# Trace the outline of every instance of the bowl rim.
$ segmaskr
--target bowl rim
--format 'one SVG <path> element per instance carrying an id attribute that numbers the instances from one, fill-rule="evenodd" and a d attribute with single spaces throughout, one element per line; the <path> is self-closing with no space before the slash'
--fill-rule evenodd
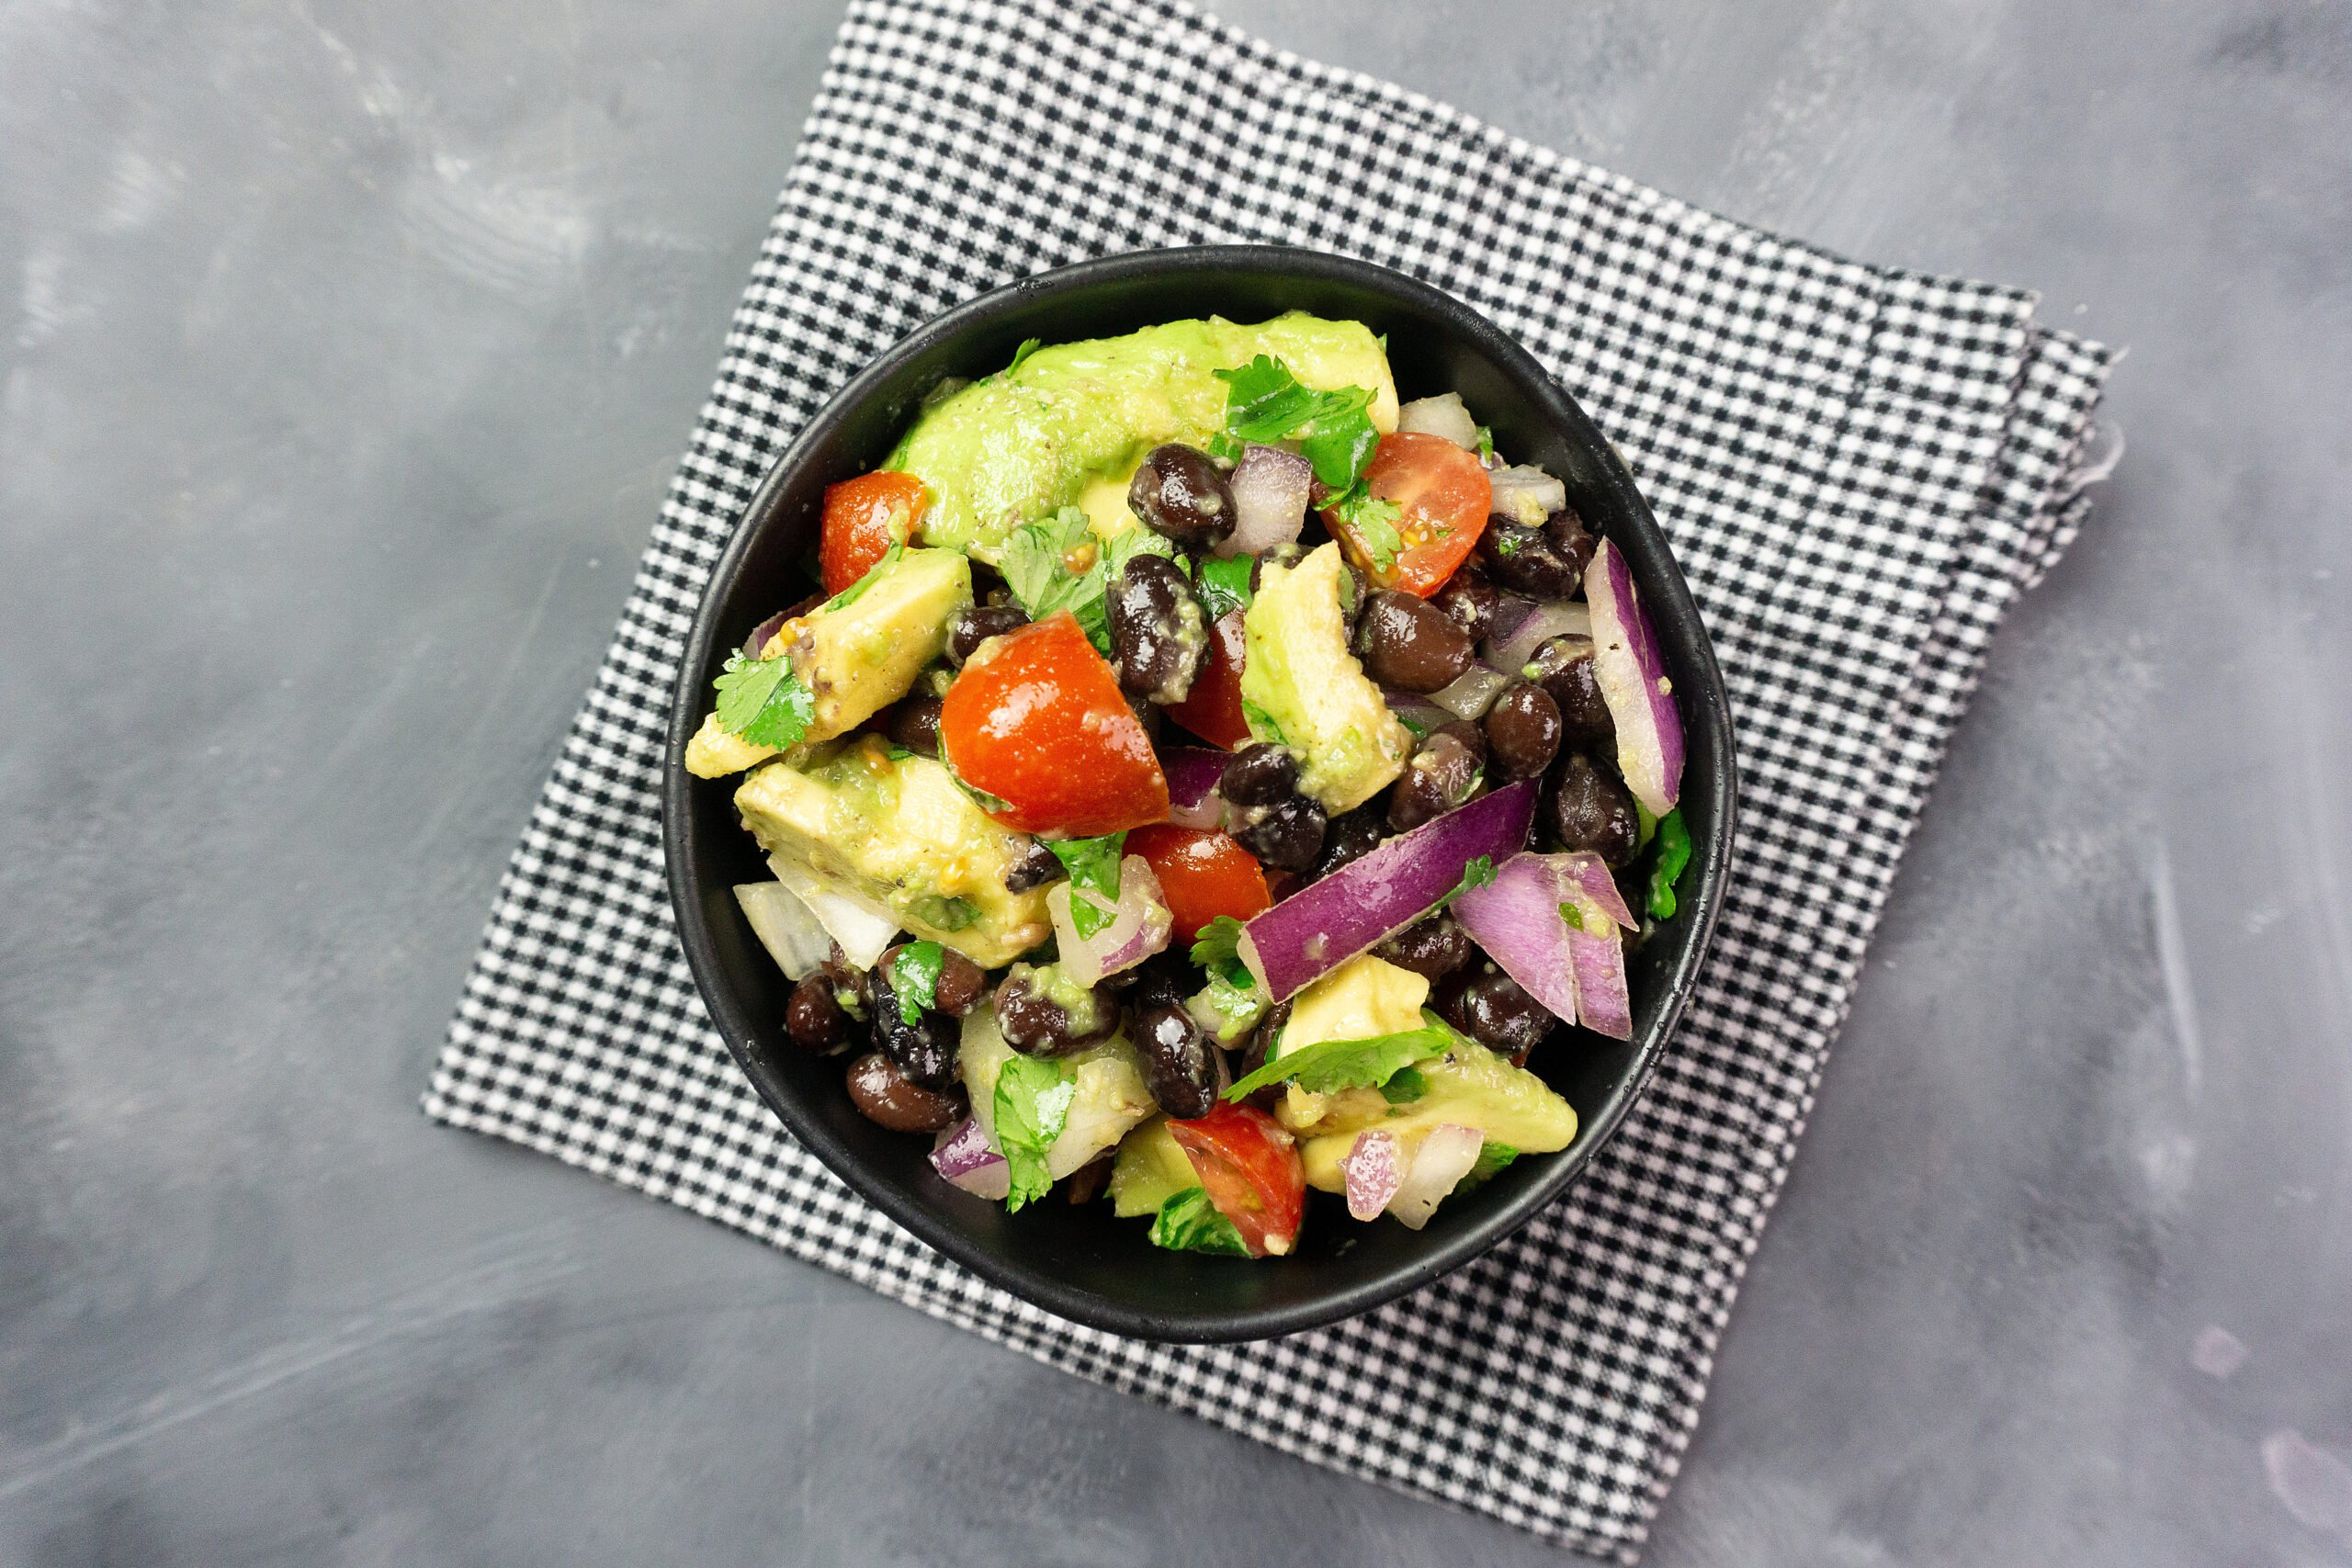
<path id="1" fill-rule="evenodd" d="M 1699 611 L 1664 534 L 1615 446 L 1538 359 L 1472 306 L 1419 278 L 1360 258 L 1277 244 L 1227 244 L 1127 251 L 1022 276 L 950 308 L 921 324 L 851 377 L 785 446 L 737 517 L 700 590 L 674 676 L 662 761 L 661 836 L 677 934 L 713 1026 L 772 1115 L 851 1189 L 930 1247 L 990 1283 L 1072 1323 L 1152 1343 L 1224 1343 L 1268 1338 L 1328 1326 L 1417 1290 L 1487 1252 L 1558 1199 L 1608 1144 L 1647 1087 L 1711 951 L 1732 865 L 1737 795 L 1732 720 L 1721 671 Z M 684 748 L 702 717 L 704 670 L 718 634 L 720 610 L 757 537 L 773 525 L 796 473 L 845 420 L 909 361 L 979 327 L 1014 304 L 1151 276 L 1229 273 L 1238 268 L 1361 287 L 1424 309 L 1445 321 L 1529 393 L 1539 417 L 1595 455 L 1602 486 L 1644 538 L 1630 560 L 1651 617 L 1685 624 L 1697 663 L 1685 721 L 1707 728 L 1721 763 L 1707 792 L 1714 830 L 1694 847 L 1685 901 L 1691 920 L 1653 1028 L 1640 1046 L 1620 1090 L 1594 1112 L 1553 1171 L 1513 1201 L 1384 1274 L 1305 1299 L 1249 1308 L 1156 1314 L 1004 1259 L 890 1182 L 881 1179 L 758 1058 L 753 1028 L 734 994 L 707 923 L 690 846 L 693 776 L 683 767 Z"/>

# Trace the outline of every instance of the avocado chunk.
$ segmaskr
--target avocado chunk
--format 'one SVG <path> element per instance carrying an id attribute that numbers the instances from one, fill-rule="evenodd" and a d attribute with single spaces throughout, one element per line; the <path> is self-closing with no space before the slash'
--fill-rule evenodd
<path id="1" fill-rule="evenodd" d="M 910 931 L 953 947 L 985 967 L 996 967 L 1039 945 L 1052 933 L 1043 889 L 1010 893 L 1004 883 L 1021 848 L 1021 840 L 989 818 L 939 762 L 914 754 L 893 758 L 879 737 L 868 735 L 849 745 L 820 749 L 797 761 L 779 761 L 756 771 L 738 788 L 734 801 L 745 825 L 767 852 L 859 892 L 888 909 Z"/>
<path id="2" fill-rule="evenodd" d="M 1500 1143 L 1527 1155 L 1564 1149 L 1575 1137 L 1578 1122 L 1572 1106 L 1539 1078 L 1481 1045 L 1464 1040 L 1442 1056 L 1417 1066 L 1424 1092 L 1404 1104 L 1391 1104 L 1379 1090 L 1350 1089 L 1329 1097 L 1322 1118 L 1301 1131 L 1299 1146 L 1307 1184 L 1324 1191 L 1344 1192 L 1346 1181 L 1339 1165 L 1362 1132 L 1375 1125 L 1397 1135 L 1409 1155 L 1436 1125 L 1450 1124 L 1478 1130 L 1490 1144 Z"/>
<path id="3" fill-rule="evenodd" d="M 1289 569 L 1263 561 L 1261 588 L 1244 617 L 1245 650 L 1241 692 L 1253 737 L 1284 743 L 1299 755 L 1299 789 L 1334 816 L 1364 803 L 1400 774 L 1413 741 L 1348 647 L 1348 630 L 1341 606 L 1343 563 L 1338 544 L 1325 544 Z"/>
<path id="4" fill-rule="evenodd" d="M 1117 1144 L 1157 1108 L 1144 1081 L 1136 1054 L 1122 1034 L 1114 1034 L 1102 1043 L 1056 1060 L 1056 1065 L 1075 1081 L 1076 1089 L 1062 1132 L 1046 1152 L 1048 1176 L 1058 1181 Z M 959 1072 L 967 1092 L 973 1113 L 994 1145 L 995 1081 L 1015 1052 L 998 1031 L 992 1009 L 982 1007 L 965 1018 L 958 1053 Z"/>
<path id="5" fill-rule="evenodd" d="M 1170 1198 L 1202 1183 L 1190 1160 L 1170 1133 L 1165 1116 L 1155 1116 L 1130 1132 L 1120 1143 L 1107 1186 L 1115 1216 L 1128 1218 L 1156 1214 Z"/>
<path id="6" fill-rule="evenodd" d="M 1357 386 L 1374 394 L 1367 414 L 1382 433 L 1395 429 L 1398 403 L 1384 349 L 1362 322 L 1329 321 L 1295 311 L 1251 326 L 1214 318 L 1169 322 L 1121 336 L 1041 347 L 1011 368 L 974 382 L 940 400 L 919 419 L 885 466 L 922 477 L 934 499 L 920 527 L 923 543 L 962 550 L 992 565 L 1012 529 L 1070 505 L 1084 505 L 1102 534 L 1116 532 L 1102 513 L 1124 519 L 1124 481 L 1148 448 L 1168 441 L 1201 446 L 1225 427 L 1227 386 L 1213 373 L 1239 367 L 1262 353 L 1281 359 L 1303 385 L 1320 391 Z"/>
<path id="7" fill-rule="evenodd" d="M 842 735 L 906 694 L 922 670 L 944 652 L 952 617 L 972 600 L 969 563 L 952 550 L 911 548 L 812 613 L 785 624 L 762 650 L 763 658 L 788 653 L 792 673 L 812 694 L 815 716 L 802 744 L 811 745 Z M 778 754 L 720 728 L 713 712 L 686 747 L 685 766 L 697 776 L 718 778 Z"/>
<path id="8" fill-rule="evenodd" d="M 1313 1044 L 1340 1040 L 1363 1040 L 1417 1030 L 1423 1026 L 1422 1008 L 1430 988 L 1427 977 L 1366 953 L 1337 968 L 1299 994 L 1270 1055 L 1275 1060 Z M 1295 1131 L 1315 1125 L 1326 1116 L 1332 1096 L 1310 1091 L 1292 1082 L 1276 1110 L 1277 1118 Z"/>

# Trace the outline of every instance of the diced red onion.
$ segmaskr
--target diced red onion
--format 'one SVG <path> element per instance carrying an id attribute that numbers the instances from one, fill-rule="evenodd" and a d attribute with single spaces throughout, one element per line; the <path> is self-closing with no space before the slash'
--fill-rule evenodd
<path id="1" fill-rule="evenodd" d="M 1564 601 L 1546 601 L 1533 604 L 1507 635 L 1499 629 L 1499 622 L 1485 646 L 1485 661 L 1506 672 L 1516 673 L 1532 659 L 1538 649 L 1552 637 L 1564 635 L 1591 637 L 1592 615 L 1588 604 Z"/>
<path id="2" fill-rule="evenodd" d="M 1361 1133 L 1348 1154 L 1338 1162 L 1345 1179 L 1346 1202 L 1351 1217 L 1368 1223 L 1384 1212 L 1404 1179 L 1406 1160 L 1398 1138 L 1388 1131 L 1374 1129 Z"/>
<path id="3" fill-rule="evenodd" d="M 1396 428 L 1399 432 L 1434 434 L 1464 449 L 1475 449 L 1477 445 L 1477 428 L 1458 393 L 1449 392 L 1433 397 L 1419 399 L 1404 404 L 1399 408 Z"/>
<path id="4" fill-rule="evenodd" d="M 977 1119 L 967 1117 L 941 1134 L 929 1158 L 939 1174 L 961 1190 L 989 1201 L 1001 1201 L 1009 1194 L 1010 1170 L 1008 1163 L 992 1146 L 988 1134 Z"/>
<path id="5" fill-rule="evenodd" d="M 1072 884 L 1057 881 L 1047 893 L 1047 904 L 1058 942 L 1061 965 L 1080 986 L 1091 987 L 1107 976 L 1132 967 L 1167 947 L 1173 921 L 1161 887 L 1148 861 L 1137 855 L 1127 855 L 1122 861 L 1120 888 L 1112 922 L 1089 938 L 1079 937 L 1071 915 Z"/>
<path id="6" fill-rule="evenodd" d="M 1387 1203 L 1385 1212 L 1413 1231 L 1423 1227 L 1444 1198 L 1476 1164 L 1485 1138 L 1477 1130 L 1445 1122 L 1433 1128 L 1424 1139 L 1400 1185 Z"/>
<path id="7" fill-rule="evenodd" d="M 1481 718 L 1510 681 L 1510 677 L 1500 671 L 1482 663 L 1474 663 L 1470 670 L 1449 685 L 1430 695 L 1428 700 L 1455 718 L 1474 721 Z"/>
<path id="8" fill-rule="evenodd" d="M 1498 866 L 1524 847 L 1534 812 L 1536 781 L 1522 779 L 1375 846 L 1369 853 L 1277 903 L 1248 922 L 1238 945 L 1240 954 L 1272 1000 L 1281 1001 L 1423 916 L 1458 885 L 1469 862 L 1484 856 Z"/>
<path id="9" fill-rule="evenodd" d="M 1489 475 L 1492 488 L 1491 512 L 1504 515 L 1526 527 L 1541 526 L 1551 513 L 1566 508 L 1567 500 L 1564 482 L 1532 465 L 1500 468 Z"/>
<path id="10" fill-rule="evenodd" d="M 1573 933 L 1559 911 L 1565 896 L 1555 858 L 1524 852 L 1499 865 L 1494 882 L 1462 893 L 1449 908 L 1469 935 L 1503 971 L 1558 1018 L 1572 1022 L 1577 1014 L 1575 958 L 1568 939 Z"/>
<path id="11" fill-rule="evenodd" d="M 1312 464 L 1304 457 L 1271 446 L 1250 445 L 1228 478 L 1228 487 L 1235 502 L 1236 524 L 1233 533 L 1215 548 L 1218 556 L 1258 555 L 1278 544 L 1295 540 L 1302 531 L 1314 479 Z"/>
<path id="12" fill-rule="evenodd" d="M 814 973 L 828 954 L 832 939 L 802 899 L 778 880 L 737 886 L 733 891 L 752 930 L 788 978 L 797 982 Z"/>
<path id="13" fill-rule="evenodd" d="M 1610 541 L 1602 539 L 1588 569 L 1584 584 L 1591 613 L 1596 677 L 1617 731 L 1619 770 L 1638 801 L 1655 817 L 1662 817 L 1676 805 L 1685 756 L 1683 730 L 1654 630 L 1641 604 L 1623 556 Z"/>
<path id="14" fill-rule="evenodd" d="M 1173 747 L 1160 750 L 1159 759 L 1169 787 L 1171 823 L 1197 829 L 1216 829 L 1221 825 L 1224 802 L 1216 791 L 1225 767 L 1232 759 L 1229 753 L 1189 747 Z"/>

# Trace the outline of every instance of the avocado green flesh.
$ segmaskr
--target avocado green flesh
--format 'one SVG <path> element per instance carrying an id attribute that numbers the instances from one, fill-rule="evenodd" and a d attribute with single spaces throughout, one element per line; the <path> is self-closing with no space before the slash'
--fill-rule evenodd
<path id="1" fill-rule="evenodd" d="M 1337 544 L 1324 544 L 1290 569 L 1261 563 L 1261 586 L 1244 618 L 1245 655 L 1240 688 L 1243 700 L 1272 722 L 1272 730 L 1252 714 L 1251 733 L 1260 740 L 1280 739 L 1300 756 L 1299 788 L 1334 816 L 1364 803 L 1398 776 L 1411 750 L 1411 737 L 1348 648 L 1348 628 L 1340 605 L 1344 565 Z"/>
<path id="2" fill-rule="evenodd" d="M 870 737 L 799 762 L 778 761 L 754 771 L 737 790 L 735 803 L 745 825 L 768 853 L 794 860 L 886 907 L 909 931 L 956 949 L 985 967 L 1001 966 L 1042 943 L 1051 931 L 1043 890 L 1010 893 L 1004 884 L 1020 847 L 1019 838 L 989 820 L 938 761 L 914 755 L 892 759 L 879 738 Z M 942 922 L 954 899 L 970 917 L 958 927 Z"/>
<path id="3" fill-rule="evenodd" d="M 1202 1183 L 1190 1160 L 1170 1134 L 1165 1117 L 1154 1117 L 1128 1134 L 1119 1145 L 1107 1187 L 1116 1216 L 1127 1218 L 1156 1214 L 1170 1198 Z"/>
<path id="4" fill-rule="evenodd" d="M 1535 1076 L 1480 1045 L 1464 1042 L 1442 1057 L 1419 1066 L 1426 1091 L 1417 1100 L 1393 1106 L 1374 1089 L 1351 1089 L 1330 1097 L 1324 1116 L 1301 1134 L 1299 1147 L 1307 1184 L 1324 1191 L 1344 1191 L 1346 1179 L 1338 1163 L 1351 1151 L 1359 1134 L 1374 1125 L 1396 1134 L 1410 1154 L 1436 1125 L 1451 1124 L 1473 1129 L 1525 1155 L 1556 1151 L 1573 1142 L 1578 1123 L 1573 1107 Z"/>
<path id="5" fill-rule="evenodd" d="M 1364 325 L 1293 312 L 1251 326 L 1214 318 L 1167 322 L 1119 337 L 1044 346 L 1014 367 L 951 393 L 922 415 L 884 467 L 916 474 L 928 485 L 933 501 L 921 527 L 923 543 L 964 551 L 992 565 L 1012 529 L 1080 502 L 1092 481 L 1130 471 L 1151 446 L 1170 441 L 1203 446 L 1225 425 L 1227 386 L 1214 372 L 1236 367 L 1264 353 L 1283 360 L 1301 383 L 1320 391 L 1360 386 L 1374 393 L 1369 417 L 1384 432 L 1395 429 L 1397 402 L 1384 349 Z"/>

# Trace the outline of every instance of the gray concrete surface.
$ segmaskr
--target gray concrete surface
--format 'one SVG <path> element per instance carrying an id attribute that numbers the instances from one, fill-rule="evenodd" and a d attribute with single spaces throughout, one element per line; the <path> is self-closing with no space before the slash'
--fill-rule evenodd
<path id="1" fill-rule="evenodd" d="M 0 7 L 0 1562 L 1547 1563 L 1560 1554 L 1500 1528 L 1343 1480 L 1035 1366 L 721 1232 L 520 1153 L 429 1126 L 413 1108 L 505 853 L 602 648 L 820 73 L 831 5 L 7 0 Z M 1874 258 L 2041 286 L 2050 317 L 2131 347 L 2110 397 L 2132 449 L 2072 557 L 2007 627 L 1905 874 L 1787 1194 L 1754 1265 L 1653 1564 L 2308 1564 L 2352 1562 L 2352 1502 L 2326 1494 L 2352 1450 L 2352 9 L 2339 0 L 1597 1 L 1574 6 L 1242 0 L 1229 16 L 1298 51 L 1385 74 L 1702 203 Z"/>

